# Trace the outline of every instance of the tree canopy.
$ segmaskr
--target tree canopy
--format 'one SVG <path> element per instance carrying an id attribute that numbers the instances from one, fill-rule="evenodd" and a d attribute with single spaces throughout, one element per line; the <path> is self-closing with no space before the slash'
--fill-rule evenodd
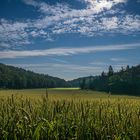
<path id="1" fill-rule="evenodd" d="M 140 95 L 140 65 L 133 67 L 130 68 L 128 65 L 126 68 L 122 68 L 119 72 L 114 72 L 112 65 L 111 67 L 110 65 L 107 73 L 103 72 L 98 76 L 92 76 L 76 79 L 70 82 L 72 86 L 78 86 L 78 81 L 79 83 L 79 87 L 80 85 L 81 89 L 89 89 L 99 91 L 103 91 L 108 92 L 114 94 L 119 94 L 136 95 Z"/>
<path id="2" fill-rule="evenodd" d="M 67 87 L 68 85 L 68 84 L 65 80 L 55 77 L 50 76 L 48 75 L 42 74 L 38 74 L 31 71 L 24 70 L 24 69 L 11 66 L 3 65 L 5 64 L 0 64 L 0 88 L 10 88 L 15 89 L 32 88 L 42 88 L 51 87 L 49 88 L 58 87 Z"/>

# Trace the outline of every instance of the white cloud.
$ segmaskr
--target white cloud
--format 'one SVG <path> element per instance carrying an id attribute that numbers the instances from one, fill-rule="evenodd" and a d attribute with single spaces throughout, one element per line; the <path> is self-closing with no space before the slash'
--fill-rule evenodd
<path id="1" fill-rule="evenodd" d="M 91 65 L 100 66 L 104 66 L 108 64 L 104 62 L 94 61 L 89 63 Z"/>
<path id="2" fill-rule="evenodd" d="M 73 64 L 67 64 L 51 63 L 44 63 L 40 64 L 21 64 L 23 65 L 19 64 L 12 64 L 13 66 L 20 67 L 25 69 L 34 71 L 35 70 L 36 72 L 43 73 L 41 72 L 48 74 L 52 75 L 52 74 L 57 76 L 58 78 L 60 75 L 58 74 L 61 73 L 63 73 L 63 75 L 71 75 L 70 76 L 71 77 L 67 78 L 67 76 L 65 76 L 65 79 L 70 79 L 74 78 L 71 76 L 72 73 L 77 75 L 76 76 L 76 77 L 85 74 L 85 76 L 89 75 L 91 74 L 96 75 L 101 73 L 103 69 L 103 67 L 97 66 L 89 66 L 85 65 Z M 54 72 L 54 70 L 57 71 L 57 73 Z M 52 72 L 53 70 L 53 74 Z M 75 79 L 75 76 L 74 77 Z M 59 73 L 58 72 L 59 71 Z M 62 75 L 61 76 L 62 77 Z"/>
<path id="3" fill-rule="evenodd" d="M 87 3 L 88 3 L 88 7 L 96 9 L 96 11 L 105 10 L 103 9 L 108 9 L 113 8 L 111 7 L 117 4 L 124 3 L 128 2 L 126 1 L 128 0 L 81 0 L 79 1 L 83 1 Z"/>
<path id="4" fill-rule="evenodd" d="M 112 58 L 109 60 L 116 62 L 126 62 L 128 60 L 125 58 Z"/>
<path id="5" fill-rule="evenodd" d="M 62 70 L 66 69 L 64 70 L 67 71 L 73 71 L 71 70 L 76 71 L 81 71 L 85 72 L 89 71 L 87 72 L 101 69 L 100 67 L 86 66 L 81 65 L 69 64 L 52 64 L 50 65 L 54 68 L 60 68 Z"/>
<path id="6" fill-rule="evenodd" d="M 14 46 L 16 46 L 18 43 L 18 45 L 29 44 L 28 35 L 27 30 L 26 32 L 26 28 L 30 27 L 29 26 L 28 24 L 30 23 L 22 22 L 14 22 L 3 19 L 1 19 L 0 22 L 0 39 L 1 41 L 11 45 Z"/>
<path id="7" fill-rule="evenodd" d="M 77 54 L 86 53 L 102 52 L 111 51 L 118 51 L 123 50 L 134 49 L 140 47 L 140 43 L 136 43 L 138 44 L 130 44 L 116 45 L 100 46 L 90 46 L 89 48 L 89 46 L 78 48 L 75 47 L 71 48 L 55 48 L 43 50 L 34 50 L 28 51 L 30 50 L 18 51 L 14 51 L 10 50 L 6 51 L 2 51 L 0 52 L 0 56 L 1 60 L 3 58 L 14 58 L 25 57 L 42 56 L 65 56 Z"/>
<path id="8" fill-rule="evenodd" d="M 96 1 L 90 0 L 85 0 L 86 3 L 87 1 L 87 8 L 81 9 L 73 9 L 69 7 L 69 5 L 58 4 L 56 5 L 51 6 L 45 3 L 41 3 L 40 6 L 40 11 L 44 13 L 46 13 L 45 14 L 44 18 L 37 20 L 34 24 L 36 28 L 45 28 L 49 29 L 51 35 L 56 34 L 75 33 L 79 33 L 83 35 L 90 36 L 99 35 L 106 32 L 109 33 L 121 33 L 125 34 L 127 33 L 129 34 L 134 32 L 138 32 L 140 29 L 140 23 L 139 25 L 140 20 L 140 16 L 139 15 L 133 16 L 135 15 L 128 15 L 123 13 L 125 12 L 117 8 L 114 9 L 114 6 L 120 4 L 128 2 L 125 0 L 114 0 L 110 1 L 106 0 L 98 0 L 100 1 L 94 0 Z M 110 15 L 108 18 L 108 14 Z"/>
<path id="9" fill-rule="evenodd" d="M 107 30 L 115 29 L 118 28 L 118 24 L 119 20 L 117 17 L 114 17 L 110 18 L 104 18 L 102 19 L 102 23 Z"/>
<path id="10" fill-rule="evenodd" d="M 53 36 L 58 34 L 73 33 L 78 33 L 82 35 L 88 36 L 92 36 L 103 35 L 104 33 L 113 34 L 117 33 L 126 34 L 135 34 L 136 32 L 140 32 L 140 15 L 131 15 L 124 11 L 120 5 L 125 4 L 128 0 L 78 0 L 85 3 L 87 7 L 80 9 L 76 9 L 72 8 L 67 4 L 62 3 L 58 3 L 54 5 L 50 5 L 44 2 L 32 0 L 23 0 L 25 4 L 35 7 L 36 12 L 40 12 L 41 14 L 40 18 L 34 19 L 35 20 L 28 19 L 24 21 L 11 21 L 3 19 L 0 19 L 0 38 L 1 42 L 4 42 L 12 47 L 13 46 L 20 46 L 32 43 L 36 38 L 40 37 L 40 38 L 52 41 Z M 28 38 L 32 37 L 32 41 Z"/>
<path id="11" fill-rule="evenodd" d="M 64 60 L 56 58 L 51 58 L 49 59 L 60 63 L 69 63 L 65 60 Z"/>
<path id="12" fill-rule="evenodd" d="M 30 5 L 36 7 L 38 6 L 38 2 L 37 2 L 33 0 L 23 0 L 24 3 L 28 5 Z"/>
<path id="13" fill-rule="evenodd" d="M 4 42 L 0 42 L 0 49 L 6 49 L 10 48 L 10 45 Z"/>

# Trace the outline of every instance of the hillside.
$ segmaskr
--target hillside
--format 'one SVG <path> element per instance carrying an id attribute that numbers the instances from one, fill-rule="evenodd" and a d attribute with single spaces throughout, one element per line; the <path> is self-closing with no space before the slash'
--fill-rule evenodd
<path id="1" fill-rule="evenodd" d="M 74 87 L 81 87 L 81 89 L 89 89 L 99 91 L 103 91 L 108 92 L 114 94 L 119 94 L 136 95 L 140 95 L 140 65 L 136 66 L 134 66 L 130 68 L 128 65 L 126 68 L 122 68 L 120 71 L 116 72 L 114 72 L 112 67 L 110 65 L 109 69 L 110 70 L 106 73 L 103 72 L 101 75 L 97 76 L 92 76 L 75 79 L 68 82 Z"/>
<path id="2" fill-rule="evenodd" d="M 67 87 L 68 85 L 68 84 L 65 80 L 55 77 L 53 77 L 48 75 L 33 73 L 35 72 L 24 70 L 25 69 L 15 67 L 2 64 L 0 64 L 0 88 L 11 88 L 16 89 L 31 88 L 35 88 L 54 87 Z"/>
<path id="3" fill-rule="evenodd" d="M 136 95 L 140 96 L 140 65 L 134 67 L 134 66 L 130 68 L 127 66 L 128 67 L 122 69 L 118 72 L 114 72 L 113 68 L 110 65 L 108 72 L 106 73 L 103 72 L 101 75 L 97 76 L 92 76 L 84 77 L 72 80 L 67 82 L 63 79 L 58 78 L 43 74 L 38 74 L 31 71 L 24 70 L 24 69 L 6 65 L 2 64 L 0 64 L 0 88 L 22 89 L 27 88 L 44 88 L 49 87 L 47 88 L 62 87 L 79 87 L 82 89 L 88 89 L 98 91 L 102 91 L 114 94 L 119 94 Z"/>
<path id="4" fill-rule="evenodd" d="M 92 80 L 96 78 L 98 76 L 89 76 L 85 77 L 82 77 L 68 81 L 69 85 L 71 85 L 71 87 L 80 87 L 80 85 L 83 81 L 83 79 L 87 81 L 85 82 L 89 82 L 90 78 L 92 79 Z"/>

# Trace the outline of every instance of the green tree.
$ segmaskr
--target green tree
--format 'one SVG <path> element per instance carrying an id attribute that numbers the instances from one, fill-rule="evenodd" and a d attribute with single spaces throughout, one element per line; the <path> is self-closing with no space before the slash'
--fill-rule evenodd
<path id="1" fill-rule="evenodd" d="M 114 73 L 113 67 L 110 65 L 108 69 L 108 75 L 109 77 L 113 75 Z"/>
<path id="2" fill-rule="evenodd" d="M 81 84 L 80 82 L 80 87 L 81 89 L 85 89 L 86 83 L 85 77 L 84 79 L 83 77 Z"/>

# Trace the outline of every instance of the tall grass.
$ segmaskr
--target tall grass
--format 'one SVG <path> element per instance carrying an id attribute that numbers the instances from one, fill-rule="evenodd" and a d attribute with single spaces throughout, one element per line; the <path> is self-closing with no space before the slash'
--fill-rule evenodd
<path id="1" fill-rule="evenodd" d="M 139 100 L 131 99 L 104 98 L 91 100 L 81 100 L 81 98 L 73 99 L 74 98 L 66 99 L 50 99 L 44 95 L 41 100 L 35 100 L 28 98 L 18 97 L 13 95 L 10 97 L 0 98 L 0 140 L 30 140 L 28 139 L 37 140 L 140 140 L 140 104 Z"/>

